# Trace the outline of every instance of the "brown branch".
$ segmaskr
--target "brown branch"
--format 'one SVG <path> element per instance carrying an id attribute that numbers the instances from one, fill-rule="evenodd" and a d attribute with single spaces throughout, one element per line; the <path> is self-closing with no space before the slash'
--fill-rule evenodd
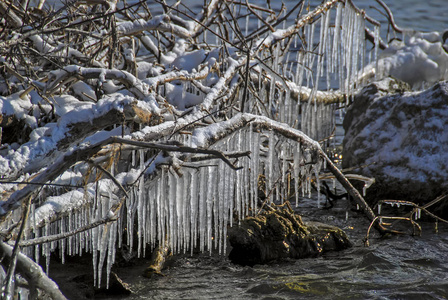
<path id="1" fill-rule="evenodd" d="M 380 4 L 383 7 L 387 14 L 389 22 L 394 30 L 397 32 L 401 33 L 405 32 L 403 31 L 405 30 L 397 26 L 394 20 L 394 17 L 391 11 L 387 5 L 381 0 L 376 0 L 376 2 Z"/>

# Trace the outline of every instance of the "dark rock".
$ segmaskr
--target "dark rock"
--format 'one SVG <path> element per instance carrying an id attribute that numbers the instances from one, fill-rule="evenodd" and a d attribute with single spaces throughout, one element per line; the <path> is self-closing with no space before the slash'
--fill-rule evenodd
<path id="1" fill-rule="evenodd" d="M 405 86 L 397 81 L 389 78 L 380 82 L 374 83 L 366 87 L 355 97 L 354 102 L 348 110 L 343 124 L 345 131 L 345 136 L 343 144 L 343 168 L 359 167 L 356 172 L 376 179 L 376 183 L 369 188 L 366 199 L 372 204 L 379 199 L 396 199 L 412 201 L 420 204 L 429 202 L 438 196 L 448 191 L 448 82 L 441 82 L 422 92 L 407 92 Z M 442 207 L 438 210 L 445 210 L 444 215 L 448 211 Z"/>
<path id="2" fill-rule="evenodd" d="M 349 248 L 351 244 L 344 231 L 336 227 L 316 222 L 305 224 L 300 217 L 286 208 L 263 213 L 255 217 L 247 217 L 239 226 L 235 226 L 229 229 L 229 241 L 232 247 L 229 258 L 232 262 L 239 264 L 252 266 L 256 264 L 261 264 L 276 260 L 288 258 L 296 258 L 313 257 L 318 255 L 325 251 L 338 250 Z"/>
<path id="3" fill-rule="evenodd" d="M 112 271 L 109 280 L 109 288 L 105 288 L 95 289 L 95 298 L 108 297 L 116 297 L 121 298 L 127 296 L 129 296 L 132 292 L 128 284 L 124 282 L 113 272 Z"/>

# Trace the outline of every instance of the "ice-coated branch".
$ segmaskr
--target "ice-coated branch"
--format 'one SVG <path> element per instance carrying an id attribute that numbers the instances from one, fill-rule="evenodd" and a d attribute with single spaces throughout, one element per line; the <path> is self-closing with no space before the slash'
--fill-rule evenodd
<path id="1" fill-rule="evenodd" d="M 287 79 L 281 78 L 284 80 L 279 80 L 275 81 L 275 87 L 281 90 L 289 91 L 291 99 L 297 101 L 308 103 L 312 96 L 312 100 L 318 103 L 328 104 L 337 103 L 346 103 L 347 95 L 339 90 L 335 91 L 312 91 L 314 89 L 303 86 L 299 86 L 295 83 Z M 268 81 L 273 80 L 273 76 L 270 74 L 260 74 L 256 72 L 252 72 L 251 79 L 257 86 L 258 82 L 258 76 L 264 76 Z"/>
<path id="2" fill-rule="evenodd" d="M 21 247 L 29 247 L 37 245 L 51 242 L 56 241 L 73 236 L 77 234 L 108 223 L 116 221 L 117 217 L 114 215 L 112 215 L 87 225 L 78 228 L 70 232 L 65 232 L 58 234 L 41 237 L 23 241 L 19 242 Z"/>
<path id="3" fill-rule="evenodd" d="M 151 148 L 169 152 L 192 153 L 196 153 L 213 155 L 222 160 L 234 170 L 238 170 L 239 168 L 235 166 L 223 152 L 211 149 L 204 149 L 179 145 L 174 145 L 157 143 L 153 143 L 133 140 L 116 137 L 111 137 L 92 145 L 81 145 L 79 148 L 73 149 L 61 156 L 50 166 L 33 178 L 32 182 L 47 182 L 52 181 L 77 162 L 81 161 L 85 161 L 100 151 L 104 146 L 115 143 L 120 144 L 124 144 L 136 146 L 144 148 Z M 26 197 L 32 194 L 38 187 L 38 185 L 31 184 L 24 187 L 24 188 L 13 193 L 7 201 L 0 203 L 0 215 L 4 215 L 10 211 L 20 206 L 20 202 Z"/>
<path id="4" fill-rule="evenodd" d="M 173 71 L 151 78 L 144 80 L 150 85 L 150 89 L 153 90 L 159 85 L 177 80 L 190 81 L 205 79 L 210 72 L 213 65 L 215 61 L 213 59 L 210 66 L 203 67 L 200 71 L 196 72 L 189 73 L 188 71 L 184 70 L 177 71 Z"/>
<path id="5" fill-rule="evenodd" d="M 17 257 L 17 271 L 32 285 L 46 292 L 52 299 L 59 300 L 66 300 L 66 298 L 59 289 L 58 285 L 52 280 L 47 276 L 40 266 L 31 259 L 25 255 L 20 252 Z M 6 263 L 8 262 L 11 257 L 13 251 L 12 247 L 0 239 L 0 255 Z"/>
<path id="6" fill-rule="evenodd" d="M 141 19 L 139 19 L 132 21 L 121 22 L 118 26 L 117 30 L 119 34 L 124 36 L 129 35 L 135 35 L 143 31 L 157 30 L 158 31 L 171 33 L 176 35 L 182 38 L 191 38 L 191 33 L 187 29 L 177 25 L 171 23 L 169 15 L 160 15 L 155 17 L 148 21 Z"/>
<path id="7" fill-rule="evenodd" d="M 280 40 L 282 40 L 297 33 L 301 28 L 307 24 L 314 22 L 315 18 L 324 12 L 328 10 L 337 3 L 340 1 L 338 0 L 330 0 L 318 6 L 314 10 L 303 16 L 293 25 L 285 29 L 277 30 L 271 33 L 265 38 L 261 39 L 255 43 L 256 47 L 259 48 L 261 44 L 263 47 L 268 48 L 273 44 Z"/>
<path id="8" fill-rule="evenodd" d="M 202 154 L 206 154 L 213 155 L 217 158 L 222 160 L 234 170 L 238 170 L 239 168 L 233 165 L 229 160 L 225 153 L 217 150 L 200 148 L 193 147 L 189 147 L 182 145 L 176 145 L 156 143 L 138 141 L 126 139 L 118 137 L 111 137 L 106 143 L 115 143 L 131 145 L 140 147 L 145 148 L 150 148 L 164 151 L 173 152 Z"/>
<path id="9" fill-rule="evenodd" d="M 237 69 L 245 64 L 247 58 L 243 57 L 238 60 L 238 61 L 231 58 L 226 59 L 229 64 L 226 71 L 209 91 L 200 105 L 198 105 L 194 112 L 176 120 L 176 122 L 172 121 L 167 121 L 155 126 L 147 126 L 140 131 L 133 134 L 137 137 L 144 136 L 143 140 L 156 140 L 164 136 L 168 136 L 173 133 L 188 126 L 193 125 L 211 113 L 209 112 L 215 104 L 220 95 L 226 91 L 229 87 L 228 86 L 229 81 L 235 76 Z M 227 95 L 231 95 L 231 90 L 227 90 Z M 231 86 L 230 89 L 235 88 Z"/>
<path id="10" fill-rule="evenodd" d="M 53 180 L 78 161 L 86 160 L 102 149 L 103 143 L 100 142 L 92 146 L 88 145 L 81 145 L 78 149 L 73 149 L 60 156 L 55 162 L 43 171 L 33 178 L 32 182 L 48 182 Z M 34 184 L 28 185 L 12 194 L 8 200 L 0 203 L 0 216 L 7 214 L 10 211 L 19 207 L 22 200 L 33 193 L 39 186 Z"/>
<path id="11" fill-rule="evenodd" d="M 220 2 L 219 0 L 211 0 L 208 6 L 204 7 L 202 11 L 198 14 L 197 14 L 195 18 L 195 19 L 199 21 L 197 22 L 193 29 L 193 37 L 197 36 L 198 35 L 206 29 L 206 28 L 213 19 L 212 16 L 215 12 L 217 9 Z"/>
<path id="12" fill-rule="evenodd" d="M 48 82 L 45 84 L 44 89 L 47 94 L 52 94 L 63 85 L 73 78 L 79 80 L 94 79 L 98 79 L 103 83 L 106 79 L 117 80 L 124 84 L 137 98 L 142 99 L 149 94 L 149 86 L 127 71 L 115 69 L 95 68 L 86 68 L 74 65 L 70 65 L 58 70 L 50 72 L 48 76 Z"/>
<path id="13" fill-rule="evenodd" d="M 269 118 L 262 116 L 245 113 L 239 113 L 229 120 L 203 128 L 195 130 L 193 134 L 193 142 L 196 146 L 207 147 L 221 139 L 240 129 L 249 126 L 250 123 L 257 128 L 267 130 L 271 130 L 289 139 L 299 142 L 309 149 L 315 152 L 325 160 L 330 171 L 353 198 L 355 202 L 359 205 L 371 222 L 376 218 L 375 214 L 358 191 L 353 186 L 342 173 L 333 163 L 328 157 L 322 149 L 319 143 L 310 138 L 301 131 L 290 127 L 289 125 L 275 121 Z M 378 223 L 376 228 L 382 233 L 387 231 Z"/>

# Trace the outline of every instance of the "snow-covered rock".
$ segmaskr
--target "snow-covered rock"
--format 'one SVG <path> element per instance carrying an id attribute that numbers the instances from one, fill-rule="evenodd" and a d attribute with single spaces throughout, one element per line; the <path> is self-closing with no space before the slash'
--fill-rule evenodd
<path id="1" fill-rule="evenodd" d="M 358 169 L 361 174 L 374 177 L 377 183 L 369 189 L 370 197 L 378 199 L 398 199 L 419 202 L 426 202 L 432 200 L 448 190 L 448 82 L 441 82 L 424 91 L 418 92 L 405 91 L 403 84 L 389 78 L 380 82 L 374 83 L 364 88 L 356 97 L 353 104 L 348 110 L 343 124 L 346 132 L 343 144 L 343 168 L 358 166 L 365 166 Z"/>

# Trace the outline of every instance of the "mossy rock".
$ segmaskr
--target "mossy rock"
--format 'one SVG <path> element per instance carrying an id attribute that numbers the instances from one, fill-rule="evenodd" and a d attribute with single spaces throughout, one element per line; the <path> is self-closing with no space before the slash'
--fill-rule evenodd
<path id="1" fill-rule="evenodd" d="M 280 209 L 265 212 L 255 217 L 249 217 L 242 221 L 239 226 L 235 226 L 229 229 L 229 241 L 232 247 L 229 257 L 231 261 L 238 264 L 251 266 L 288 258 L 300 258 L 317 256 L 326 251 L 335 251 L 345 249 L 352 245 L 344 231 L 337 227 L 316 222 L 311 222 L 307 223 L 303 222 L 300 216 L 295 214 L 289 209 L 285 207 Z"/>

